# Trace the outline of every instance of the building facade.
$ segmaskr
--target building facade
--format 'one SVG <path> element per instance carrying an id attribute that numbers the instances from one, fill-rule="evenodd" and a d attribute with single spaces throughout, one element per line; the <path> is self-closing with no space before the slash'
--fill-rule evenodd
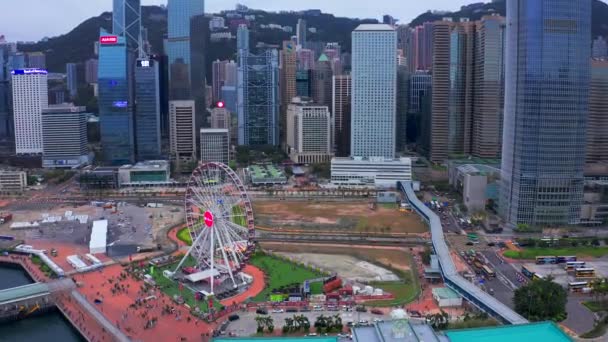
<path id="1" fill-rule="evenodd" d="M 88 147 L 87 130 L 87 118 L 86 107 L 76 107 L 72 105 L 54 105 L 42 110 L 42 127 L 43 145 L 42 166 L 45 168 L 77 168 L 90 163 Z"/>
<path id="2" fill-rule="evenodd" d="M 142 58 L 137 60 L 135 68 L 135 97 L 136 101 L 135 112 L 135 134 L 136 156 L 136 161 L 153 160 L 160 159 L 161 155 L 161 125 L 160 84 L 159 65 L 154 59 Z"/>
<path id="3" fill-rule="evenodd" d="M 140 0 L 113 0 L 112 27 L 112 34 L 119 36 L 123 36 L 127 47 L 130 52 L 134 52 L 138 50 L 142 31 L 141 20 L 141 11 Z"/>
<path id="4" fill-rule="evenodd" d="M 86 83 L 91 84 L 96 84 L 98 81 L 98 60 L 93 58 L 88 60 L 85 63 L 85 79 Z"/>
<path id="5" fill-rule="evenodd" d="M 428 155 L 429 159 L 435 163 L 440 163 L 448 159 L 449 151 L 449 115 L 450 105 L 449 101 L 450 87 L 450 34 L 453 23 L 450 21 L 442 21 L 433 23 L 432 87 L 432 99 L 430 123 L 430 141 Z"/>
<path id="6" fill-rule="evenodd" d="M 293 98 L 297 96 L 296 83 L 297 57 L 295 44 L 291 41 L 283 41 L 283 47 L 280 53 L 280 92 L 281 106 L 280 110 L 281 116 L 280 123 L 281 144 L 286 140 L 286 132 L 285 130 L 287 117 L 287 108 Z"/>
<path id="7" fill-rule="evenodd" d="M 200 129 L 201 154 L 200 161 L 203 162 L 218 162 L 226 164 L 230 161 L 230 133 L 228 129 L 222 128 L 214 128 L 210 129 Z"/>
<path id="8" fill-rule="evenodd" d="M 608 161 L 608 95 L 608 60 L 593 60 L 591 63 L 591 79 L 589 99 L 589 113 L 587 129 L 586 162 L 591 163 L 605 162 Z"/>
<path id="9" fill-rule="evenodd" d="M 303 47 L 306 47 L 307 35 L 307 24 L 306 20 L 302 19 L 298 19 L 296 26 L 297 41 L 297 45 L 299 45 Z"/>
<path id="10" fill-rule="evenodd" d="M 42 110 L 48 107 L 48 94 L 47 71 L 43 69 L 17 69 L 11 71 L 12 77 L 12 106 L 13 110 L 16 154 L 20 155 L 39 154 L 43 153 L 42 122 Z"/>
<path id="11" fill-rule="evenodd" d="M 587 121 L 589 106 L 591 43 L 591 1 L 547 0 L 515 0 L 507 2 L 505 109 L 504 117 L 500 210 L 507 224 L 513 226 L 524 224 L 537 226 L 575 224 L 580 220 L 580 213 L 583 196 L 583 174 Z"/>
<path id="12" fill-rule="evenodd" d="M 183 172 L 191 171 L 196 162 L 196 150 L 197 152 L 196 141 L 197 141 L 194 122 L 195 120 L 195 102 L 192 100 L 183 100 L 179 101 L 169 101 L 170 131 L 170 145 L 171 159 L 175 162 L 176 170 Z"/>
<path id="13" fill-rule="evenodd" d="M 396 188 L 397 181 L 408 181 L 412 180 L 412 175 L 411 160 L 408 158 L 390 159 L 380 158 L 363 158 L 356 157 L 352 158 L 333 158 L 331 162 L 331 183 L 338 186 L 372 187 L 385 188 Z"/>
<path id="14" fill-rule="evenodd" d="M 352 84 L 352 79 L 350 75 L 340 75 L 332 77 L 332 122 L 333 142 L 335 154 L 339 157 L 346 157 L 350 156 L 351 138 L 351 106 Z"/>
<path id="15" fill-rule="evenodd" d="M 67 87 L 70 97 L 72 100 L 76 98 L 78 89 L 78 83 L 77 64 L 75 63 L 67 63 L 66 66 L 66 81 Z"/>
<path id="16" fill-rule="evenodd" d="M 22 171 L 16 171 L 0 170 L 0 194 L 20 194 L 24 191 L 27 186 L 27 176 L 26 172 Z"/>
<path id="17" fill-rule="evenodd" d="M 333 155 L 331 139 L 331 119 L 329 110 L 327 106 L 318 105 L 309 100 L 298 98 L 294 98 L 287 111 L 287 139 L 286 150 L 293 163 L 304 164 L 324 163 L 330 161 Z"/>
<path id="18" fill-rule="evenodd" d="M 376 157 L 393 158 L 395 154 L 396 115 L 397 41 L 396 31 L 390 26 L 381 24 L 364 24 L 356 28 L 352 35 L 352 86 L 351 147 L 351 155 L 361 157 Z"/>
<path id="19" fill-rule="evenodd" d="M 231 123 L 231 116 L 229 110 L 224 107 L 216 107 L 211 110 L 210 123 L 211 128 L 220 129 L 230 129 Z"/>

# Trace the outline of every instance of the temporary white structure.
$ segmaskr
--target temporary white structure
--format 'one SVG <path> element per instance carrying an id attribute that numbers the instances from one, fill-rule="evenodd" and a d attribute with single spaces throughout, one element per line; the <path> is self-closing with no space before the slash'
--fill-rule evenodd
<path id="1" fill-rule="evenodd" d="M 99 220 L 93 222 L 93 225 L 90 242 L 89 244 L 90 254 L 106 253 L 107 241 L 108 220 Z"/>

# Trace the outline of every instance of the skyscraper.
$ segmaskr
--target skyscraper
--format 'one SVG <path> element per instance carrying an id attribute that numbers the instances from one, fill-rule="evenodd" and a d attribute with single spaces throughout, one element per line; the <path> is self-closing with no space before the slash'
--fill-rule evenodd
<path id="1" fill-rule="evenodd" d="M 212 62 L 212 96 L 213 102 L 217 102 L 221 100 L 221 88 L 225 85 L 226 75 L 226 64 L 229 62 L 226 60 L 221 61 L 217 60 Z"/>
<path id="2" fill-rule="evenodd" d="M 406 150 L 407 144 L 407 129 L 409 92 L 410 82 L 410 74 L 406 65 L 400 65 L 397 70 L 397 85 L 396 108 L 396 150 L 401 152 Z"/>
<path id="3" fill-rule="evenodd" d="M 134 132 L 132 90 L 132 86 L 128 63 L 129 59 L 129 53 L 127 49 L 126 38 L 122 36 L 110 35 L 101 28 L 100 37 L 98 80 L 100 126 L 101 140 L 104 160 L 108 163 L 114 165 L 131 164 L 134 160 Z"/>
<path id="4" fill-rule="evenodd" d="M 589 109 L 591 34 L 591 0 L 512 0 L 507 2 L 505 109 L 502 155 L 500 209 L 507 224 L 513 227 L 522 224 L 537 226 L 574 224 L 579 221 L 582 201 L 584 180 L 583 175 L 587 121 Z"/>
<path id="5" fill-rule="evenodd" d="M 66 66 L 66 74 L 67 88 L 71 99 L 75 99 L 77 94 L 78 87 L 77 64 L 75 63 L 67 63 Z"/>
<path id="6" fill-rule="evenodd" d="M 36 68 L 45 69 L 46 67 L 46 57 L 44 53 L 42 52 L 30 52 L 26 54 L 27 58 L 27 62 L 28 68 Z"/>
<path id="7" fill-rule="evenodd" d="M 448 159 L 449 151 L 449 117 L 450 71 L 450 33 L 453 22 L 445 21 L 435 22 L 433 26 L 433 41 L 432 104 L 430 122 L 430 135 L 428 156 L 431 161 L 436 163 L 440 163 Z"/>
<path id="8" fill-rule="evenodd" d="M 331 122 L 330 113 L 328 107 L 323 105 L 317 105 L 311 101 L 298 98 L 294 98 L 288 108 L 287 121 L 287 137 L 286 146 L 287 152 L 293 162 L 301 164 L 308 164 L 329 162 L 333 155 L 330 131 L 331 129 Z"/>
<path id="9" fill-rule="evenodd" d="M 237 96 L 238 126 L 238 145 L 258 146 L 263 145 L 279 145 L 279 107 L 280 103 L 279 92 L 279 77 L 278 54 L 277 50 L 267 50 L 259 54 L 245 53 L 239 55 Z"/>
<path id="10" fill-rule="evenodd" d="M 139 47 L 141 33 L 142 29 L 141 24 L 141 11 L 140 0 L 113 0 L 112 29 L 112 34 L 125 37 L 125 42 L 129 52 L 136 52 Z"/>
<path id="11" fill-rule="evenodd" d="M 90 59 L 85 62 L 85 79 L 86 83 L 90 84 L 97 83 L 98 81 L 98 60 L 96 59 Z"/>
<path id="12" fill-rule="evenodd" d="M 306 20 L 302 19 L 298 19 L 298 21 L 296 27 L 297 41 L 297 45 L 299 45 L 304 48 L 306 48 L 307 34 L 307 24 Z"/>
<path id="13" fill-rule="evenodd" d="M 332 79 L 332 121 L 333 143 L 336 156 L 341 157 L 346 157 L 350 156 L 351 138 L 351 105 L 352 83 L 351 75 L 334 75 Z"/>
<path id="14" fill-rule="evenodd" d="M 42 125 L 42 110 L 48 107 L 48 96 L 47 71 L 43 69 L 18 69 L 12 71 L 12 101 L 13 105 L 16 154 L 42 154 L 43 150 Z"/>
<path id="15" fill-rule="evenodd" d="M 4 45 L 0 45 L 0 148 L 4 154 L 14 153 L 13 152 L 14 137 L 13 132 L 14 127 L 13 122 L 12 111 L 10 107 L 12 94 L 10 79 L 10 71 L 8 67 L 8 63 L 9 47 L 3 44 Z"/>
<path id="16" fill-rule="evenodd" d="M 390 26 L 382 24 L 362 24 L 352 32 L 352 120 L 351 138 L 351 155 L 359 157 L 375 157 L 394 158 L 395 152 L 396 115 L 397 39 L 396 31 Z"/>
<path id="17" fill-rule="evenodd" d="M 280 124 L 281 143 L 285 142 L 286 134 L 287 110 L 289 105 L 293 98 L 297 96 L 296 85 L 297 56 L 296 51 L 296 46 L 290 41 L 283 41 L 283 47 L 280 53 L 280 86 L 281 94 L 280 92 L 281 106 L 280 111 L 281 115 Z"/>
<path id="18" fill-rule="evenodd" d="M 161 158 L 161 150 L 160 85 L 159 65 L 155 60 L 146 58 L 141 58 L 137 60 L 135 70 L 135 97 L 136 101 L 135 112 L 135 134 L 136 156 L 137 161 L 153 160 Z"/>
<path id="19" fill-rule="evenodd" d="M 200 159 L 203 162 L 218 162 L 228 164 L 230 159 L 230 134 L 228 129 L 216 128 L 209 129 L 200 129 L 200 138 L 201 144 L 200 148 L 201 152 Z"/>
<path id="20" fill-rule="evenodd" d="M 589 99 L 590 104 L 587 133 L 586 162 L 589 163 L 603 162 L 608 161 L 608 95 L 608 60 L 593 60 L 591 63 L 591 79 Z"/>
<path id="21" fill-rule="evenodd" d="M 197 139 L 195 129 L 195 102 L 192 100 L 177 100 L 169 102 L 170 132 L 170 146 L 171 158 L 176 162 L 176 170 L 183 172 L 191 172 L 196 161 L 196 155 L 197 147 L 195 146 Z"/>
<path id="22" fill-rule="evenodd" d="M 595 58 L 604 58 L 608 57 L 608 44 L 605 38 L 601 36 L 598 36 L 597 38 L 593 40 L 592 49 L 592 57 Z"/>
<path id="23" fill-rule="evenodd" d="M 325 54 L 322 54 L 316 63 L 312 73 L 313 77 L 312 87 L 313 93 L 313 98 L 316 104 L 329 107 L 331 106 L 332 98 L 332 78 L 333 74 L 331 64 L 328 58 Z"/>
<path id="24" fill-rule="evenodd" d="M 76 168 L 89 163 L 89 153 L 87 143 L 87 120 L 86 107 L 76 107 L 70 104 L 63 104 L 50 106 L 42 111 L 42 125 L 43 147 L 42 165 L 46 168 Z"/>

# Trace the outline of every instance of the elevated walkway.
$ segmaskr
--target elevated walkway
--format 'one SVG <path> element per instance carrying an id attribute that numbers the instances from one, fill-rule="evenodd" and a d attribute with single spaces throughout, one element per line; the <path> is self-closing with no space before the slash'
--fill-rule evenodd
<path id="1" fill-rule="evenodd" d="M 458 273 L 455 265 L 452 259 L 447 245 L 444 236 L 440 218 L 417 198 L 411 181 L 397 182 L 397 187 L 402 191 L 410 204 L 429 224 L 431 232 L 431 238 L 434 249 L 439 261 L 441 271 L 446 284 L 461 295 L 467 300 L 485 312 L 506 324 L 524 324 L 529 322 L 526 319 L 515 312 L 492 296 L 483 291 L 472 283 L 468 281 Z"/>

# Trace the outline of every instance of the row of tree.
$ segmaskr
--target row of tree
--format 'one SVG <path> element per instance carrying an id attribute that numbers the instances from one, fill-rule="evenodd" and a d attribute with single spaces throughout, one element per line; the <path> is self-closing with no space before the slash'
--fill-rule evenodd
<path id="1" fill-rule="evenodd" d="M 294 315 L 293 317 L 289 317 L 285 318 L 285 324 L 282 329 L 283 333 L 288 333 L 297 332 L 301 330 L 305 332 L 309 332 L 311 325 L 309 319 L 304 315 Z"/>
<path id="2" fill-rule="evenodd" d="M 263 333 L 265 329 L 266 328 L 270 334 L 274 331 L 274 321 L 272 317 L 268 315 L 259 315 L 255 317 L 255 320 L 257 324 L 257 333 Z"/>

